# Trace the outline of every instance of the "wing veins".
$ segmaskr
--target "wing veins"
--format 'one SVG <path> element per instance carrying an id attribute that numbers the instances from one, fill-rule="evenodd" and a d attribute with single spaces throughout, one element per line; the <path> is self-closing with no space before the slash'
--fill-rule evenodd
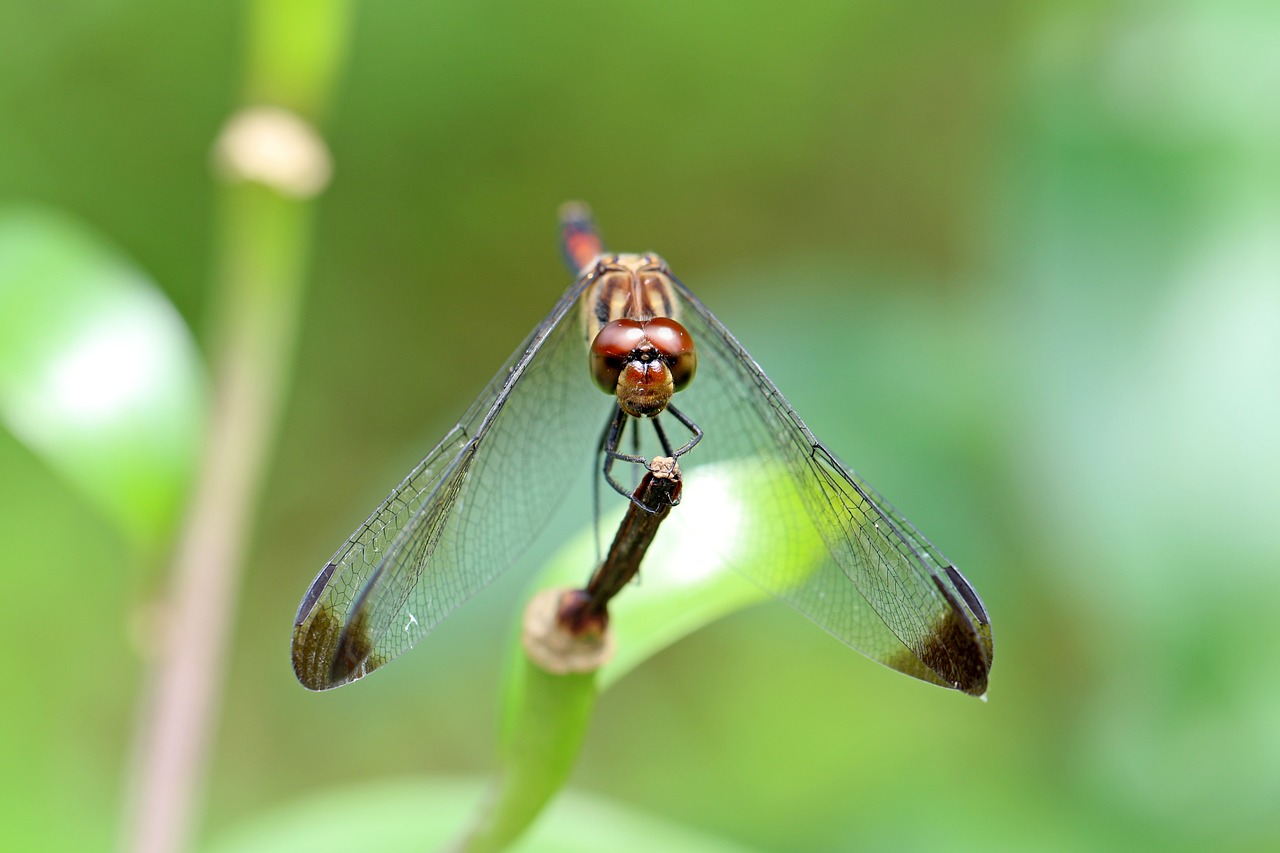
<path id="1" fill-rule="evenodd" d="M 813 471 L 828 510 L 837 520 L 838 544 L 830 540 L 816 518 L 812 520 L 837 570 L 852 583 L 857 594 L 897 643 L 920 662 L 936 682 L 939 676 L 924 659 L 934 626 L 931 622 L 946 608 L 961 617 L 975 643 L 982 642 L 965 609 L 956 607 L 954 595 L 943 596 L 937 585 L 952 583 L 941 571 L 948 562 L 907 520 L 824 447 L 753 358 L 695 295 L 677 280 L 677 286 L 685 303 L 713 333 L 710 344 L 723 354 L 737 375 L 753 383 L 776 416 L 761 422 L 763 432 L 780 452 Z M 824 621 L 822 605 L 816 600 L 792 598 L 785 590 L 779 593 L 836 636 L 859 649 L 860 642 L 875 642 L 856 622 Z M 906 668 L 890 661 L 891 651 L 874 647 L 874 657 L 905 672 Z M 811 494 L 809 483 L 796 481 L 801 494 Z M 864 591 L 859 575 L 872 587 Z M 867 521 L 857 524 L 859 514 Z"/>
<path id="2" fill-rule="evenodd" d="M 372 626 L 364 618 L 379 613 L 389 616 L 403 606 L 420 582 L 454 511 L 468 473 L 483 455 L 484 440 L 520 381 L 535 362 L 548 338 L 559 329 L 595 275 L 592 271 L 571 283 L 548 314 L 504 363 L 463 416 L 348 539 L 330 561 L 338 567 L 315 599 L 305 620 L 320 607 L 345 607 L 339 641 L 349 645 L 357 625 L 376 641 L 363 644 L 367 650 L 360 661 L 330 687 L 365 675 L 365 662 L 376 656 L 378 645 L 393 625 L 389 617 Z M 361 565 L 373 568 L 349 599 L 341 590 L 361 575 Z M 378 556 L 376 542 L 389 530 L 394 530 L 390 545 Z M 428 627 L 420 625 L 414 643 L 452 610 L 452 606 Z M 386 609 L 389 594 L 397 597 L 395 609 Z M 406 569 L 412 573 L 407 583 L 396 583 Z M 401 523 L 397 519 L 408 511 L 412 513 Z"/>

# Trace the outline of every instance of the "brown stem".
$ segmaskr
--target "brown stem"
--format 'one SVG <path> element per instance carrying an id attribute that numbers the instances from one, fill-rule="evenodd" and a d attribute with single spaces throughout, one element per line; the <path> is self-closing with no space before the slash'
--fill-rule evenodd
<path id="1" fill-rule="evenodd" d="M 224 259 L 214 341 L 213 399 L 204 452 L 171 571 L 171 582 L 134 743 L 131 786 L 122 838 L 124 849 L 146 853 L 168 853 L 188 848 L 200 797 L 209 744 L 216 719 L 249 522 L 253 516 L 261 474 L 276 423 L 291 353 L 309 226 L 308 205 L 258 185 L 242 184 L 225 188 Z"/>

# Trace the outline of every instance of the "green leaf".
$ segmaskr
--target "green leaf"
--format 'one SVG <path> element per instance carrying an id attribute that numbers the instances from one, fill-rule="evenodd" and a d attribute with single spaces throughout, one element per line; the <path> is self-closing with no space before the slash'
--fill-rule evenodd
<path id="1" fill-rule="evenodd" d="M 209 853 L 277 853 L 368 850 L 390 853 L 441 849 L 456 833 L 458 818 L 472 811 L 484 796 L 481 784 L 469 781 L 418 779 L 381 782 L 315 796 L 272 812 L 222 835 L 204 848 Z M 564 795 L 530 834 L 512 849 L 526 853 L 575 853 L 579 851 L 686 851 L 690 853 L 730 853 L 743 849 L 723 840 L 680 827 L 603 799 L 572 792 Z"/>
<path id="2" fill-rule="evenodd" d="M 155 547 L 171 529 L 191 476 L 204 413 L 205 379 L 190 332 L 163 293 L 140 271 L 86 227 L 55 212 L 23 207 L 0 210 L 0 422 L 118 524 L 123 533 L 140 547 Z"/>

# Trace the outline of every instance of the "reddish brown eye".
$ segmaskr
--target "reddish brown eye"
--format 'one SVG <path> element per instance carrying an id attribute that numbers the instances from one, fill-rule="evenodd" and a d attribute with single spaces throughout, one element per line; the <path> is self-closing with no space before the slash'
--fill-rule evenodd
<path id="1" fill-rule="evenodd" d="M 692 337 L 682 325 L 673 319 L 665 317 L 649 320 L 644 327 L 644 335 L 660 353 L 664 361 L 669 365 L 675 390 L 680 391 L 688 385 L 696 373 L 697 361 L 697 353 Z"/>
<path id="2" fill-rule="evenodd" d="M 613 321 L 602 328 L 591 345 L 590 368 L 593 380 L 605 393 L 614 394 L 621 371 L 635 349 L 641 345 L 645 336 L 641 323 L 633 320 L 623 319 Z"/>

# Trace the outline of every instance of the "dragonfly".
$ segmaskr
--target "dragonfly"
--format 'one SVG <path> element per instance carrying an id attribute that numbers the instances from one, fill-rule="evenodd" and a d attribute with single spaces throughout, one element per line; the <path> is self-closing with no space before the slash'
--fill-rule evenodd
<path id="1" fill-rule="evenodd" d="M 768 515 L 771 554 L 819 554 L 802 568 L 784 560 L 737 560 L 733 566 L 762 589 L 786 601 L 845 644 L 887 667 L 935 685 L 985 697 L 994 649 L 986 606 L 959 570 L 897 510 L 820 442 L 737 339 L 655 254 L 609 254 L 586 205 L 568 204 L 561 210 L 560 247 L 576 278 L 453 427 L 325 564 L 307 590 L 295 617 L 292 645 L 294 673 L 305 688 L 324 691 L 356 681 L 400 656 L 517 560 L 547 524 L 579 466 L 595 452 L 597 491 L 602 481 L 647 512 L 667 511 L 679 498 L 653 508 L 617 481 L 616 471 L 651 462 L 639 451 L 642 432 L 685 471 L 746 460 L 772 474 L 759 480 L 747 498 L 754 510 Z"/>

